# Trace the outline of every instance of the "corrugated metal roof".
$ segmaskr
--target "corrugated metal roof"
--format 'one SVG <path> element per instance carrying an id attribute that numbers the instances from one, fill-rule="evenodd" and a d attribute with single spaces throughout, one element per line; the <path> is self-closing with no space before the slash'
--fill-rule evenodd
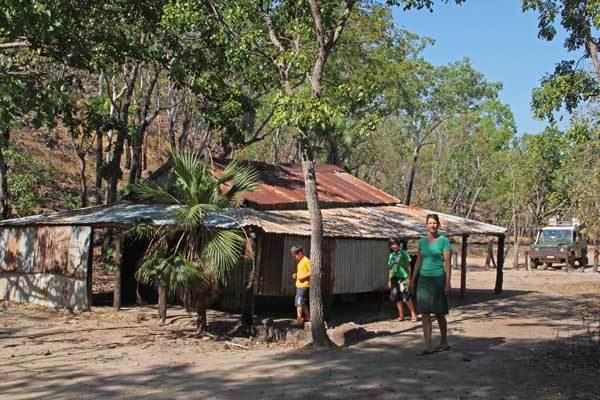
<path id="1" fill-rule="evenodd" d="M 322 209 L 325 237 L 366 238 L 380 238 L 395 237 L 408 239 L 421 237 L 427 234 L 425 218 L 431 211 L 415 207 L 398 205 L 392 206 L 335 208 Z M 154 224 L 167 225 L 176 223 L 168 212 L 179 206 L 135 204 L 119 204 L 111 206 L 94 207 L 78 210 L 1 221 L 0 226 L 63 225 L 87 225 L 99 227 L 124 226 L 141 219 L 151 220 Z M 307 210 L 255 210 L 247 208 L 240 208 L 207 213 L 205 217 L 205 226 L 217 229 L 233 229 L 252 226 L 257 227 L 268 233 L 276 233 L 292 235 L 310 236 L 310 218 Z M 448 236 L 471 234 L 499 235 L 505 233 L 505 228 L 493 225 L 446 214 L 438 213 L 441 221 L 441 231 Z"/>
<path id="2" fill-rule="evenodd" d="M 288 164 L 284 163 L 274 164 L 256 161 L 237 161 L 242 165 L 252 167 L 257 171 L 262 182 L 258 191 L 245 194 L 241 200 L 248 206 L 258 209 L 277 209 L 306 208 L 306 199 L 302 164 Z M 315 169 L 317 178 L 319 199 L 323 208 L 350 205 L 359 206 L 392 205 L 398 203 L 398 199 L 378 189 L 355 177 L 339 166 L 324 164 L 316 164 Z M 154 173 L 149 176 L 151 180 L 162 180 L 170 170 L 170 164 L 166 163 Z M 231 160 L 213 160 L 216 175 L 219 175 Z"/>
<path id="3" fill-rule="evenodd" d="M 175 225 L 175 220 L 169 213 L 180 206 L 174 205 L 142 204 L 131 204 L 125 203 L 113 205 L 87 208 L 44 215 L 40 215 L 0 221 L 0 226 L 60 225 L 86 225 L 98 227 L 123 226 L 130 225 L 141 219 L 148 220 L 157 225 Z M 205 214 L 205 226 L 218 229 L 234 229 L 242 226 L 259 225 L 254 216 L 254 211 L 250 209 L 225 209 L 218 212 L 209 212 Z"/>
<path id="4" fill-rule="evenodd" d="M 324 236 L 329 237 L 379 238 L 396 237 L 404 239 L 413 239 L 427 235 L 425 220 L 427 214 L 434 212 L 420 208 L 397 205 L 395 206 L 365 207 L 335 208 L 322 210 L 324 229 Z M 257 211 L 257 217 L 261 224 L 261 228 L 267 232 L 306 236 L 310 236 L 310 218 L 307 210 L 273 210 L 269 211 Z M 449 236 L 455 235 L 476 234 L 498 235 L 506 232 L 505 228 L 455 216 L 439 213 L 441 224 L 441 232 Z"/>

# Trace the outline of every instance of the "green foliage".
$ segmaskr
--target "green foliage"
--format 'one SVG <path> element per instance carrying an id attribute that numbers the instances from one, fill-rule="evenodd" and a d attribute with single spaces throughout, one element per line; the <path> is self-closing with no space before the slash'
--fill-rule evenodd
<path id="1" fill-rule="evenodd" d="M 591 99 L 597 98 L 600 93 L 600 82 L 587 72 L 576 68 L 574 61 L 564 61 L 557 65 L 553 74 L 547 75 L 542 78 L 540 87 L 533 90 L 531 105 L 535 116 L 540 119 L 554 120 L 554 113 L 559 111 L 563 106 L 570 113 L 576 111 L 579 105 Z"/>
<path id="2" fill-rule="evenodd" d="M 172 172 L 164 182 L 141 182 L 132 189 L 142 202 L 175 206 L 168 213 L 175 220 L 175 224 L 170 226 L 156 226 L 146 221 L 140 221 L 125 233 L 128 236 L 147 239 L 150 243 L 143 262 L 137 272 L 138 278 L 145 283 L 157 286 L 164 285 L 173 293 L 181 293 L 195 286 L 201 287 L 213 279 L 220 282 L 226 282 L 230 271 L 237 265 L 245 245 L 244 236 L 237 231 L 209 231 L 204 226 L 204 220 L 208 212 L 227 219 L 227 215 L 221 213 L 224 208 L 237 207 L 240 195 L 257 189 L 258 176 L 256 171 L 233 162 L 229 163 L 219 176 L 215 175 L 199 154 L 171 151 L 169 155 L 172 165 Z"/>
<path id="3" fill-rule="evenodd" d="M 553 120 L 553 113 L 559 111 L 563 105 L 570 114 L 582 104 L 597 97 L 600 91 L 600 65 L 598 61 L 597 49 L 600 42 L 595 35 L 600 27 L 600 2 L 596 0 L 585 1 L 573 0 L 522 0 L 523 11 L 532 10 L 538 12 L 538 36 L 542 39 L 550 41 L 554 39 L 557 32 L 557 23 L 569 34 L 564 42 L 564 46 L 569 52 L 583 50 L 584 57 L 578 61 L 562 61 L 556 67 L 554 73 L 545 76 L 541 81 L 541 87 L 534 90 L 533 94 L 532 107 L 536 116 L 541 119 Z M 587 70 L 585 60 L 592 60 L 594 71 Z"/>
<path id="4" fill-rule="evenodd" d="M 53 174 L 49 167 L 37 162 L 32 155 L 21 151 L 13 146 L 3 152 L 8 166 L 11 172 L 7 178 L 10 196 L 9 197 L 9 205 L 17 216 L 23 216 L 30 215 L 42 205 L 41 201 L 44 196 L 44 189 L 42 185 L 53 178 Z"/>

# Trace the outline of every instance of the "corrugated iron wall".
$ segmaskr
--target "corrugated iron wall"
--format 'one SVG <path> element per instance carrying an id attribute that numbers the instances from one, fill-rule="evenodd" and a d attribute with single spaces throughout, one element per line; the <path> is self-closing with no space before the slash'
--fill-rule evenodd
<path id="1" fill-rule="evenodd" d="M 324 291 L 332 294 L 369 292 L 386 287 L 388 278 L 387 259 L 389 252 L 386 240 L 325 239 L 323 247 Z M 295 292 L 295 284 L 291 277 L 296 271 L 296 263 L 289 253 L 289 249 L 294 245 L 302 246 L 306 255 L 310 256 L 310 238 L 290 235 L 264 235 L 264 240 L 259 241 L 259 259 L 260 267 L 256 294 L 274 296 L 292 296 Z"/>
<path id="2" fill-rule="evenodd" d="M 0 298 L 13 301 L 55 307 L 69 307 L 88 308 L 87 279 L 90 259 L 89 255 L 91 240 L 92 228 L 83 226 L 67 226 L 63 227 L 46 227 L 0 228 Z"/>
<path id="3" fill-rule="evenodd" d="M 333 251 L 333 269 L 330 280 L 333 279 L 333 294 L 369 292 L 386 287 L 388 279 L 387 260 L 389 253 L 387 241 L 379 240 L 366 240 L 338 239 L 334 241 L 336 246 Z"/>

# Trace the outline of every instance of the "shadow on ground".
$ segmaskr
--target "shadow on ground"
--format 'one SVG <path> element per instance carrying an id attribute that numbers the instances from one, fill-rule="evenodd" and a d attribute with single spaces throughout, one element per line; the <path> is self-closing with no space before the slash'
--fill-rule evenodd
<path id="1" fill-rule="evenodd" d="M 131 368 L 125 372 L 116 372 L 92 366 L 56 365 L 51 368 L 30 370 L 13 380 L 8 372 L 0 385 L 0 393 L 11 399 L 59 399 L 82 398 L 91 399 L 116 398 L 139 399 L 196 399 L 200 398 L 236 400 L 259 399 L 444 399 L 471 398 L 512 399 L 560 399 L 593 398 L 596 387 L 589 371 L 547 369 L 543 362 L 543 348 L 550 345 L 546 342 L 523 341 L 507 344 L 504 337 L 472 338 L 453 336 L 453 347 L 451 351 L 420 357 L 416 355 L 417 345 L 413 339 L 402 346 L 391 347 L 388 343 L 370 341 L 353 348 L 311 352 L 303 350 L 276 354 L 268 353 L 253 357 L 251 361 L 243 361 L 239 352 L 225 354 L 224 359 L 213 365 L 204 364 L 200 356 L 198 363 Z M 578 385 L 565 385 L 571 379 L 579 381 Z"/>

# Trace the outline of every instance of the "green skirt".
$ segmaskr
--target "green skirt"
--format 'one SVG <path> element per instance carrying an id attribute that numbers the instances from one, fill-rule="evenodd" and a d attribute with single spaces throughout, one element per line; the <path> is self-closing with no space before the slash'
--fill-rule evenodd
<path id="1" fill-rule="evenodd" d="M 416 309 L 417 313 L 423 313 L 439 315 L 447 315 L 449 311 L 447 297 L 444 293 L 445 289 L 445 276 L 432 277 L 424 276 L 419 276 L 416 294 Z"/>

